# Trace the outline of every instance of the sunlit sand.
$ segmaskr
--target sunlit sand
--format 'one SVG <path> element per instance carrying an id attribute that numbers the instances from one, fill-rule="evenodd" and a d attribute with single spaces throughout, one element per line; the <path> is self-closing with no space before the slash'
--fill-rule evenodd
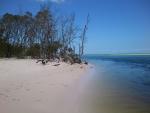
<path id="1" fill-rule="evenodd" d="M 80 79 L 84 76 L 88 69 L 88 66 L 84 65 L 77 64 L 71 65 L 64 63 L 61 62 L 59 66 L 52 66 L 56 64 L 57 63 L 49 63 L 46 65 L 38 64 L 37 65 L 36 60 L 28 60 L 8 59 L 1 59 L 0 62 L 0 112 L 3 113 L 79 113 L 80 109 L 80 97 L 78 93 Z"/>

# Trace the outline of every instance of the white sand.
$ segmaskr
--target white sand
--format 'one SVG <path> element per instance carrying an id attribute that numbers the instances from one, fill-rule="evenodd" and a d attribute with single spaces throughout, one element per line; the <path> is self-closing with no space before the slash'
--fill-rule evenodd
<path id="1" fill-rule="evenodd" d="M 80 82 L 81 78 L 86 77 L 82 75 L 85 75 L 88 69 L 88 66 L 84 65 L 74 64 L 76 65 L 70 65 L 65 63 L 61 63 L 61 65 L 57 66 L 51 66 L 54 64 L 50 63 L 48 65 L 36 64 L 36 60 L 29 60 L 7 59 L 0 59 L 0 113 L 79 113 L 83 113 L 81 104 L 80 93 L 79 94 Z"/>

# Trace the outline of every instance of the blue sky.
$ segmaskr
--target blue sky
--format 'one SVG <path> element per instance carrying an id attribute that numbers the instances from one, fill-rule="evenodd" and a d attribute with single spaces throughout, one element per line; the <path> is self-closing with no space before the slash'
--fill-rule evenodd
<path id="1" fill-rule="evenodd" d="M 68 14 L 74 12 L 76 15 L 76 22 L 80 25 L 84 25 L 85 20 L 88 13 L 90 13 L 90 19 L 89 30 L 87 34 L 88 39 L 86 45 L 86 53 L 119 53 L 142 52 L 150 52 L 150 0 L 51 0 L 57 11 L 58 12 Z M 19 10 L 26 11 L 30 11 L 34 13 L 38 11 L 40 8 L 40 4 L 47 0 L 0 0 L 0 15 L 2 15 L 6 12 L 17 13 L 19 13 Z"/>

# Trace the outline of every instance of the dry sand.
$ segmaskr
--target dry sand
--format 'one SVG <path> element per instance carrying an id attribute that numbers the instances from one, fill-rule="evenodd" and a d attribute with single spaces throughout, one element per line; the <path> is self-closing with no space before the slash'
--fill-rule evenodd
<path id="1" fill-rule="evenodd" d="M 54 64 L 52 63 L 45 65 L 35 63 L 36 61 L 37 60 L 32 60 L 4 59 L 0 59 L 0 113 L 84 113 L 84 109 L 81 104 L 82 104 L 81 100 L 81 94 L 82 92 L 80 84 L 81 84 L 81 80 L 89 69 L 89 66 L 76 64 L 75 65 L 71 65 L 64 63 L 60 63 L 60 65 L 58 66 L 51 66 Z"/>

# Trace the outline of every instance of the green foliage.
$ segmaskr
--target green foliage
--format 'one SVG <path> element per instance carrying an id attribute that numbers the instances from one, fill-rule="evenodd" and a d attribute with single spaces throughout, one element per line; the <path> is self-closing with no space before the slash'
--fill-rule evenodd
<path id="1" fill-rule="evenodd" d="M 57 50 L 63 46 L 57 41 L 53 42 L 55 43 L 50 44 L 48 48 L 48 53 L 50 54 L 54 54 L 52 53 L 56 54 L 57 51 L 59 51 Z"/>
<path id="2" fill-rule="evenodd" d="M 12 46 L 12 56 L 19 58 L 24 58 L 25 54 L 26 55 L 24 51 L 26 49 L 21 45 L 15 45 L 17 46 Z"/>
<path id="3" fill-rule="evenodd" d="M 29 48 L 27 48 L 26 56 L 27 54 L 27 56 L 31 56 L 33 58 L 40 58 L 40 45 L 39 44 L 35 44 L 33 45 Z"/>
<path id="4" fill-rule="evenodd" d="M 0 38 L 0 57 L 9 57 L 7 58 L 15 56 L 19 58 L 24 56 L 23 53 L 24 48 L 20 45 L 13 46 L 10 44 L 4 39 Z"/>
<path id="5" fill-rule="evenodd" d="M 5 57 L 6 55 L 6 53 L 7 49 L 6 51 L 7 45 L 7 44 L 5 40 L 0 37 L 0 57 Z"/>

